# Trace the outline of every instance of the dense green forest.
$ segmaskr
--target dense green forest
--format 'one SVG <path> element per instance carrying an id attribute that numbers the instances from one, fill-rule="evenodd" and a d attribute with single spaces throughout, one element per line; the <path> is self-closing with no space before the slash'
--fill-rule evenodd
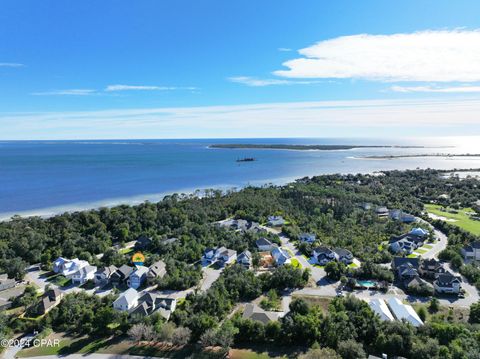
<path id="1" fill-rule="evenodd" d="M 282 215 L 289 222 L 283 229 L 294 241 L 302 231 L 314 233 L 322 244 L 348 248 L 364 264 L 357 275 L 387 279 L 392 275 L 376 265 L 391 261 L 391 256 L 381 243 L 409 229 L 408 225 L 393 220 L 378 218 L 374 210 L 377 205 L 400 209 L 421 217 L 424 203 L 437 203 L 454 208 L 469 207 L 480 198 L 480 188 L 476 179 L 443 178 L 443 172 L 434 170 L 389 171 L 381 175 L 328 175 L 301 179 L 284 186 L 248 187 L 238 191 L 223 192 L 210 190 L 201 195 L 170 195 L 160 202 L 68 213 L 46 219 L 17 217 L 8 222 L 0 222 L 0 270 L 20 279 L 27 264 L 40 263 L 47 268 L 57 256 L 78 257 L 97 265 L 120 265 L 129 261 L 129 257 L 118 252 L 116 246 L 145 235 L 153 238 L 152 246 L 146 251 L 148 264 L 160 258 L 166 262 L 168 274 L 158 283 L 160 288 L 183 289 L 193 287 L 201 279 L 201 268 L 195 263 L 200 259 L 205 248 L 223 245 L 238 251 L 246 249 L 255 250 L 254 242 L 263 234 L 234 232 L 214 225 L 216 221 L 234 217 L 265 223 L 269 215 Z M 303 346 L 314 351 L 321 347 L 331 347 L 343 358 L 363 358 L 368 353 L 400 354 L 408 358 L 480 358 L 479 305 L 472 306 L 469 324 L 435 313 L 435 305 L 431 306 L 431 316 L 426 325 L 417 329 L 403 322 L 380 323 L 365 303 L 350 297 L 334 299 L 327 312 L 297 299 L 291 303 L 291 312 L 279 321 L 265 325 L 243 319 L 238 315 L 228 318 L 228 314 L 241 302 L 250 301 L 270 290 L 281 291 L 302 287 L 308 282 L 309 272 L 289 266 L 279 267 L 270 273 L 257 275 L 235 264 L 225 270 L 208 291 L 191 293 L 178 307 L 169 323 L 154 315 L 144 318 L 130 318 L 112 309 L 112 297 L 98 298 L 83 294 L 67 295 L 61 304 L 38 322 L 13 321 L 5 316 L 0 316 L 0 332 L 6 336 L 13 330 L 53 328 L 75 334 L 147 336 L 156 333 L 160 338 L 177 343 L 199 343 L 204 346 L 214 345 L 225 346 L 259 343 L 278 343 Z M 434 220 L 433 224 L 449 235 L 449 245 L 440 257 L 448 260 L 473 282 L 480 283 L 480 271 L 475 265 L 464 265 L 459 253 L 461 247 L 477 237 L 444 222 Z M 358 204 L 371 202 L 373 210 L 363 210 Z M 179 239 L 173 242 L 163 241 L 171 236 Z M 268 234 L 273 241 L 279 241 L 274 235 Z M 104 253 L 100 260 L 94 255 Z"/>

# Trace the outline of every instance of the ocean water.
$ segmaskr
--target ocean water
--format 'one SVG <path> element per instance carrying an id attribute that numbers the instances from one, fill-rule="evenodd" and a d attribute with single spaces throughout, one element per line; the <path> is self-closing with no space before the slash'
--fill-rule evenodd
<path id="1" fill-rule="evenodd" d="M 432 168 L 445 169 L 480 168 L 480 157 L 464 157 L 442 158 L 432 157 L 389 159 L 360 159 L 364 156 L 440 153 L 480 153 L 480 137 L 409 139 L 259 139 L 146 140 L 74 141 L 0 141 L 0 219 L 10 218 L 13 214 L 30 215 L 49 215 L 65 211 L 125 203 L 136 203 L 146 200 L 159 200 L 166 194 L 191 192 L 197 189 L 242 187 L 249 184 L 260 185 L 269 183 L 282 184 L 301 177 L 330 173 L 370 173 L 376 171 L 398 169 Z M 324 144 L 385 145 L 398 145 L 427 146 L 423 148 L 367 148 L 333 151 L 305 151 L 254 149 L 212 149 L 207 146 L 216 143 Z M 244 157 L 255 157 L 257 161 L 240 163 L 235 160 Z"/>

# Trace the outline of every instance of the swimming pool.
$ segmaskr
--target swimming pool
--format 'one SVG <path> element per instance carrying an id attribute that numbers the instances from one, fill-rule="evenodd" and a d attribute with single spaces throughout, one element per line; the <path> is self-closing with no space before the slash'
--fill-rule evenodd
<path id="1" fill-rule="evenodd" d="M 369 280 L 361 280 L 357 281 L 357 284 L 362 287 L 366 288 L 370 288 L 375 287 L 377 286 L 377 282 Z"/>

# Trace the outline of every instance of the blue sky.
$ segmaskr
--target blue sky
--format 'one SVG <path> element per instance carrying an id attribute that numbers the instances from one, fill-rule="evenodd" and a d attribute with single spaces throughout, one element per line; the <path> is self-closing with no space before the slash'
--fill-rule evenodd
<path id="1" fill-rule="evenodd" d="M 360 136 L 461 135 L 480 133 L 480 126 L 476 116 L 480 109 L 480 47 L 479 18 L 480 4 L 476 1 L 295 1 L 154 1 L 125 1 L 3 0 L 0 7 L 0 139 L 135 138 L 337 136 Z"/>

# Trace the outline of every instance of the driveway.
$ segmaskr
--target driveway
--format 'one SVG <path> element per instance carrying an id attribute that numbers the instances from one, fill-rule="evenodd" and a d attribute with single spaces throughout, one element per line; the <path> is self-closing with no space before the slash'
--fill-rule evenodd
<path id="1" fill-rule="evenodd" d="M 206 267 L 202 268 L 203 273 L 203 277 L 204 277 L 200 287 L 200 291 L 205 291 L 209 289 L 214 282 L 218 279 L 221 274 L 223 270 L 224 269 L 214 269 L 210 267 Z"/>

